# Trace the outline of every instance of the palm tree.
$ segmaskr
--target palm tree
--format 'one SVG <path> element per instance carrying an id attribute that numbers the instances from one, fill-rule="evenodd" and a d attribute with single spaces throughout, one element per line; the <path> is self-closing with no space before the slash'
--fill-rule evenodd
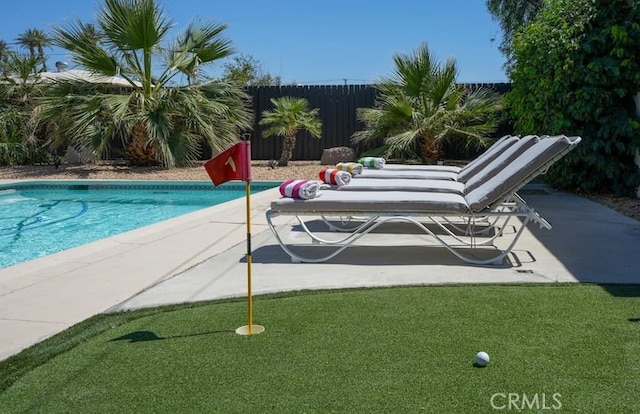
<path id="1" fill-rule="evenodd" d="M 4 58 L 9 51 L 10 49 L 6 41 L 0 39 L 0 60 L 4 60 Z"/>
<path id="2" fill-rule="evenodd" d="M 27 54 L 22 54 L 9 50 L 3 58 L 2 67 L 2 73 L 0 73 L 0 165 L 12 165 L 44 160 L 50 155 L 47 148 L 40 145 L 35 135 L 31 131 L 30 120 L 35 101 L 42 91 L 39 79 L 32 74 L 41 62 L 38 57 Z"/>
<path id="3" fill-rule="evenodd" d="M 103 35 L 97 27 L 94 24 L 90 23 L 85 24 L 78 20 L 78 26 L 83 32 L 83 34 L 88 41 L 97 44 L 101 39 Z"/>
<path id="4" fill-rule="evenodd" d="M 465 145 L 486 146 L 489 140 L 488 134 L 494 131 L 498 121 L 494 116 L 502 107 L 501 97 L 483 88 L 468 91 L 456 84 L 457 68 L 454 60 L 449 60 L 443 65 L 433 58 L 426 44 L 422 43 L 411 55 L 399 54 L 394 55 L 395 72 L 391 78 L 384 78 L 375 85 L 381 94 L 373 108 L 357 108 L 357 118 L 366 125 L 364 129 L 353 134 L 352 143 L 378 143 L 382 140 L 387 147 L 384 157 L 394 157 L 419 156 L 425 162 L 434 163 L 441 154 L 441 148 L 443 141 L 463 138 Z"/>
<path id="5" fill-rule="evenodd" d="M 8 45 L 5 41 L 0 39 L 0 71 L 2 71 L 2 73 L 6 73 L 4 67 L 4 62 L 6 62 L 10 49 Z"/>
<path id="6" fill-rule="evenodd" d="M 239 130 L 250 128 L 251 115 L 245 104 L 245 95 L 238 87 L 224 83 L 198 83 L 202 69 L 233 52 L 228 40 L 220 36 L 227 25 L 194 22 L 173 42 L 167 42 L 167 35 L 172 23 L 154 0 L 106 0 L 96 17 L 97 31 L 88 30 L 89 26 L 78 21 L 66 27 L 56 27 L 53 40 L 55 44 L 69 51 L 74 62 L 97 74 L 123 77 L 129 84 L 129 88 L 120 93 L 111 93 L 93 84 L 63 83 L 54 85 L 42 101 L 40 115 L 42 120 L 56 120 L 58 139 L 69 139 L 74 146 L 91 149 L 100 156 L 107 154 L 112 138 L 119 137 L 123 140 L 130 164 L 159 164 L 168 168 L 188 165 L 199 158 L 203 142 L 216 152 L 222 150 L 238 140 Z M 190 85 L 175 85 L 183 77 L 189 77 Z"/>
<path id="7" fill-rule="evenodd" d="M 30 55 L 22 54 L 10 50 L 4 58 L 3 66 L 3 73 L 0 77 L 2 84 L 2 88 L 0 97 L 10 104 L 20 107 L 26 107 L 30 110 L 32 110 L 35 96 L 41 93 L 40 82 L 39 78 L 33 76 L 33 72 L 37 72 L 37 67 L 41 62 L 39 57 Z"/>
<path id="8" fill-rule="evenodd" d="M 287 166 L 293 155 L 293 151 L 295 147 L 297 135 L 300 130 L 306 130 L 315 138 L 320 138 L 322 126 L 322 123 L 318 117 L 319 113 L 319 108 L 309 109 L 307 99 L 301 98 L 285 97 L 270 99 L 275 109 L 263 111 L 262 118 L 259 123 L 268 127 L 263 133 L 264 137 L 277 136 L 284 137 L 284 143 L 280 159 L 278 161 L 278 166 Z"/>
<path id="9" fill-rule="evenodd" d="M 37 57 L 40 59 L 43 66 L 43 70 L 47 72 L 46 59 L 44 52 L 44 47 L 51 45 L 51 40 L 46 33 L 38 29 L 27 29 L 25 32 L 18 36 L 17 42 L 29 50 L 31 57 Z"/>

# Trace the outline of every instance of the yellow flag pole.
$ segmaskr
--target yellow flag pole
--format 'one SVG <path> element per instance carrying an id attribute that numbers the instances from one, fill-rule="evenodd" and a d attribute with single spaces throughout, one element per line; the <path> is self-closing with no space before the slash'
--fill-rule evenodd
<path id="1" fill-rule="evenodd" d="M 264 332 L 265 328 L 260 325 L 254 325 L 253 322 L 252 284 L 251 269 L 252 262 L 251 233 L 251 217 L 250 198 L 251 192 L 249 179 L 246 182 L 246 212 L 247 234 L 247 279 L 248 301 L 248 325 L 237 328 L 235 332 L 242 335 L 249 335 L 258 334 Z"/>

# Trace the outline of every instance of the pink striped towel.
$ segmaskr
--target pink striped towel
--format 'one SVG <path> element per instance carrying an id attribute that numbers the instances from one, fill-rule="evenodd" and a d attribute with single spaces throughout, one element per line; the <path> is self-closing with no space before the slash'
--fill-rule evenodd
<path id="1" fill-rule="evenodd" d="M 318 181 L 297 179 L 290 179 L 285 181 L 280 185 L 279 190 L 283 197 L 305 199 L 310 199 L 319 196 L 318 190 L 320 189 L 320 184 Z"/>

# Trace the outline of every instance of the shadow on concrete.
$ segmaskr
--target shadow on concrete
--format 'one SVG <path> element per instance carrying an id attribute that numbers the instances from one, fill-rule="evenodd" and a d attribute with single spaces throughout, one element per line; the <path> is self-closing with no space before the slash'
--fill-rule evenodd
<path id="1" fill-rule="evenodd" d="M 495 269 L 520 267 L 525 263 L 529 263 L 535 260 L 529 251 L 515 251 L 500 265 L 491 265 L 483 266 L 468 264 L 440 246 L 393 246 L 353 245 L 336 256 L 321 263 L 366 266 L 401 266 L 432 265 L 466 267 L 485 267 Z M 252 263 L 281 264 L 292 263 L 290 256 L 277 244 L 272 244 L 259 247 L 252 252 Z M 323 257 L 334 251 L 334 247 L 318 245 L 310 246 L 296 246 L 292 248 L 295 253 L 305 257 L 314 258 Z M 497 250 L 488 248 L 486 249 L 457 249 L 478 259 L 487 259 L 496 254 Z M 246 262 L 246 257 L 242 257 L 241 262 Z"/>
<path id="2" fill-rule="evenodd" d="M 521 192 L 527 203 L 551 223 L 553 227 L 550 231 L 540 229 L 535 226 L 529 226 L 532 234 L 556 257 L 577 280 L 581 282 L 600 284 L 614 296 L 640 296 L 640 289 L 633 288 L 628 285 L 640 284 L 640 223 L 600 204 L 573 194 L 548 190 L 545 194 Z"/>

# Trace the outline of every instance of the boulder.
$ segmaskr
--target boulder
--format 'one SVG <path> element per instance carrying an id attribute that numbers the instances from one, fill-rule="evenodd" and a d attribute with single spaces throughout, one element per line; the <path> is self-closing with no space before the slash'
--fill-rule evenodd
<path id="1" fill-rule="evenodd" d="M 91 150 L 87 148 L 82 148 L 78 149 L 72 146 L 67 147 L 66 155 L 67 163 L 71 165 L 79 165 L 87 163 L 93 161 L 94 157 Z"/>
<path id="2" fill-rule="evenodd" d="M 356 155 L 355 150 L 349 147 L 334 147 L 330 148 L 324 149 L 320 161 L 321 165 L 334 165 L 340 162 L 351 162 L 356 161 Z"/>

